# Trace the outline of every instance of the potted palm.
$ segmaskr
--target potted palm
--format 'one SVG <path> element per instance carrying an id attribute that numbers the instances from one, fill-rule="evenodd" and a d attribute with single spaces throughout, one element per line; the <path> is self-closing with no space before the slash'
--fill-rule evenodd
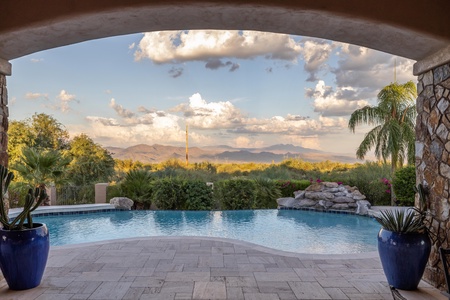
<path id="1" fill-rule="evenodd" d="M 45 268 L 49 251 L 49 233 L 45 224 L 37 223 L 33 222 L 31 213 L 47 198 L 45 190 L 42 186 L 34 188 L 30 188 L 26 197 L 23 211 L 18 214 L 15 218 L 9 218 L 5 203 L 9 186 L 14 177 L 13 173 L 8 171 L 9 170 L 0 164 L 0 178 L 1 182 L 0 187 L 0 223 L 2 228 L 0 228 L 0 268 L 11 290 L 23 290 L 33 288 L 40 284 Z"/>
<path id="2" fill-rule="evenodd" d="M 425 190 L 423 186 L 419 184 L 416 190 L 419 195 L 419 207 L 404 209 L 398 208 L 391 210 L 381 211 L 379 215 L 374 217 L 382 226 L 378 234 L 378 250 L 383 269 L 389 284 L 395 288 L 405 290 L 412 290 L 416 289 L 423 275 L 431 250 L 431 243 L 429 225 L 426 220 L 427 214 L 427 207 L 425 201 Z"/>

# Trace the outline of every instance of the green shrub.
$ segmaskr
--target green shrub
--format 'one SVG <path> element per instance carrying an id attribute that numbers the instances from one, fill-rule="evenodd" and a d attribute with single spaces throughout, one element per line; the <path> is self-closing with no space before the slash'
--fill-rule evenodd
<path id="1" fill-rule="evenodd" d="M 415 192 L 414 188 L 416 183 L 416 173 L 415 166 L 408 166 L 395 171 L 392 183 L 394 192 L 397 200 L 399 201 L 401 205 L 408 206 L 414 206 Z"/>
<path id="2" fill-rule="evenodd" d="M 241 209 L 250 209 L 254 208 L 256 197 L 257 195 L 255 182 L 252 180 L 237 178 L 238 179 L 232 179 L 220 181 L 216 183 L 214 192 L 220 203 L 222 209 L 236 210 Z"/>
<path id="3" fill-rule="evenodd" d="M 131 199 L 136 202 L 144 204 L 144 208 L 149 208 L 151 204 L 152 190 L 152 176 L 151 172 L 145 169 L 137 169 L 133 170 L 130 170 L 126 175 L 124 180 L 121 184 L 121 188 L 122 196 L 127 197 Z"/>
<path id="4" fill-rule="evenodd" d="M 213 196 L 212 187 L 207 185 L 204 181 L 194 180 L 196 181 L 187 181 L 184 186 L 184 190 L 186 197 L 186 202 L 185 209 L 190 210 L 211 210 L 213 203 Z"/>
<path id="5" fill-rule="evenodd" d="M 276 183 L 281 192 L 281 197 L 294 197 L 294 192 L 297 191 L 306 189 L 311 183 L 309 180 L 277 180 Z"/>
<path id="6" fill-rule="evenodd" d="M 390 205 L 391 197 L 390 191 L 385 183 L 385 179 L 389 180 L 391 172 L 390 165 L 372 162 L 368 162 L 351 170 L 346 174 L 342 174 L 342 183 L 352 186 L 356 186 L 362 194 L 364 194 L 369 202 L 373 205 Z"/>
<path id="7" fill-rule="evenodd" d="M 255 181 L 257 194 L 254 208 L 259 209 L 272 209 L 277 208 L 277 204 L 276 199 L 280 198 L 282 194 L 278 186 L 276 181 L 270 179 L 262 178 L 256 178 Z"/>
<path id="8" fill-rule="evenodd" d="M 170 210 L 180 210 L 185 209 L 186 200 L 186 196 L 184 190 L 185 181 L 180 178 L 175 178 L 168 177 L 160 179 L 154 181 L 153 184 L 152 200 L 156 205 L 159 209 Z"/>

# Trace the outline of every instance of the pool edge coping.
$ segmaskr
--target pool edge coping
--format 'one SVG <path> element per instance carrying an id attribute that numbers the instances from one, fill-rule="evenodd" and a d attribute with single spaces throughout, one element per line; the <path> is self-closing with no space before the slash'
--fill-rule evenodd
<path id="1" fill-rule="evenodd" d="M 230 238 L 195 236 L 151 236 L 149 237 L 134 237 L 130 238 L 116 239 L 67 245 L 55 246 L 51 246 L 51 249 L 55 250 L 85 248 L 108 244 L 139 241 L 144 240 L 205 240 L 223 242 L 228 243 L 272 255 L 276 255 L 288 257 L 295 257 L 301 259 L 315 259 L 313 260 L 322 259 L 330 260 L 339 259 L 363 259 L 378 258 L 378 251 L 373 251 L 362 253 L 332 254 L 322 254 L 300 253 L 293 252 L 275 249 L 263 246 L 249 242 Z"/>

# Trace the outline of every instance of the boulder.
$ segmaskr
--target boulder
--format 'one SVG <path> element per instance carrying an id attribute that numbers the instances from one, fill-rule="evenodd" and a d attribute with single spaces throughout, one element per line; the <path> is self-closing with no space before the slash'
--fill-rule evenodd
<path id="1" fill-rule="evenodd" d="M 357 206 L 356 213 L 356 214 L 361 215 L 367 215 L 369 210 L 371 206 L 370 202 L 366 200 L 360 200 L 356 201 Z"/>
<path id="2" fill-rule="evenodd" d="M 305 191 L 294 191 L 294 196 L 296 200 L 303 199 L 305 198 Z"/>
<path id="3" fill-rule="evenodd" d="M 325 182 L 324 185 L 328 188 L 337 188 L 338 186 L 339 185 L 335 182 Z"/>
<path id="4" fill-rule="evenodd" d="M 305 191 L 312 192 L 321 192 L 323 189 L 323 185 L 320 183 L 314 183 L 312 184 L 305 189 Z"/>
<path id="5" fill-rule="evenodd" d="M 346 204 L 342 204 L 344 203 L 340 204 L 335 204 L 331 207 L 332 209 L 341 210 L 348 210 L 349 208 L 350 207 Z"/>
<path id="6" fill-rule="evenodd" d="M 315 206 L 317 202 L 318 201 L 316 201 L 309 199 L 301 199 L 298 203 L 299 207 L 308 207 Z"/>
<path id="7" fill-rule="evenodd" d="M 333 200 L 333 202 L 338 203 L 350 203 L 355 201 L 352 198 L 348 197 L 335 197 Z"/>
<path id="8" fill-rule="evenodd" d="M 283 198 L 279 198 L 276 200 L 278 205 L 278 208 L 293 208 L 297 201 L 294 198 L 290 197 L 285 197 Z"/>
<path id="9" fill-rule="evenodd" d="M 126 197 L 115 197 L 110 200 L 110 204 L 114 205 L 116 209 L 120 209 L 131 210 L 132 207 L 134 203 L 133 200 L 130 199 Z"/>

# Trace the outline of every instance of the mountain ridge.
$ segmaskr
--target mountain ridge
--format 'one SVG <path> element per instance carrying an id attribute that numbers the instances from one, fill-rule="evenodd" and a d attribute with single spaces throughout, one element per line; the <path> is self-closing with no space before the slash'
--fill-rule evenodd
<path id="1" fill-rule="evenodd" d="M 288 158 L 293 158 L 300 159 L 311 162 L 317 162 L 327 160 L 348 163 L 359 162 L 353 155 L 330 153 L 322 151 L 289 144 L 276 144 L 271 146 L 259 148 L 236 148 L 229 146 L 223 145 L 199 147 L 189 147 L 189 162 L 198 162 L 207 161 L 219 163 L 243 163 L 247 162 L 262 163 L 278 163 Z M 116 147 L 105 147 L 112 155 L 116 159 L 124 160 L 129 159 L 146 163 L 158 163 L 175 158 L 184 160 L 185 156 L 185 147 L 156 144 L 151 145 L 145 144 L 138 144 L 126 148 Z"/>

